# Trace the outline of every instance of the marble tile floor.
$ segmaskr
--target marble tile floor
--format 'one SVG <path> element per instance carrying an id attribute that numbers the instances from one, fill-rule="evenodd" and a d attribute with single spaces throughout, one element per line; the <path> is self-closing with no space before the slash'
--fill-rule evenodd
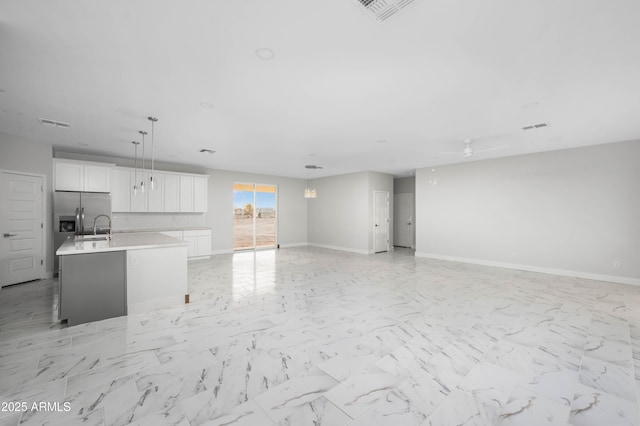
<path id="1" fill-rule="evenodd" d="M 189 263 L 191 304 L 71 327 L 57 323 L 56 280 L 46 280 L 0 289 L 0 425 L 315 425 L 432 425 L 639 425 L 640 351 L 640 287 L 466 264 L 415 258 L 409 249 L 367 256 L 309 247 L 221 255 Z"/>

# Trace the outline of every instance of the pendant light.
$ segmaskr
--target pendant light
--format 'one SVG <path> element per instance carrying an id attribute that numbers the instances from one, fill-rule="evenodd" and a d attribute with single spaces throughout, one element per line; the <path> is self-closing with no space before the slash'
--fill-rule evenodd
<path id="1" fill-rule="evenodd" d="M 145 131 L 139 131 L 139 132 L 142 136 L 142 177 L 140 183 L 140 188 L 142 193 L 146 192 L 145 191 L 145 178 L 144 174 L 145 170 L 145 135 L 148 133 Z"/>
<path id="2" fill-rule="evenodd" d="M 317 193 L 316 189 L 309 186 L 309 172 L 307 172 L 307 183 L 306 187 L 304 191 L 304 198 L 309 199 L 313 199 L 317 198 Z M 315 165 L 305 165 L 306 170 L 313 170 L 322 169 L 322 167 Z"/>
<path id="3" fill-rule="evenodd" d="M 134 165 L 134 184 L 133 188 L 134 192 L 134 196 L 138 194 L 137 178 L 138 156 L 138 146 L 141 142 L 132 141 L 132 144 L 134 144 L 134 150 L 135 156 Z"/>
<path id="4" fill-rule="evenodd" d="M 152 142 L 151 151 L 152 149 L 151 158 L 151 171 L 149 179 L 150 185 L 150 189 L 153 190 L 155 189 L 155 182 L 154 178 L 155 168 L 155 161 L 154 138 L 154 126 L 158 119 L 154 117 L 148 117 L 148 120 L 151 121 L 151 144 Z"/>

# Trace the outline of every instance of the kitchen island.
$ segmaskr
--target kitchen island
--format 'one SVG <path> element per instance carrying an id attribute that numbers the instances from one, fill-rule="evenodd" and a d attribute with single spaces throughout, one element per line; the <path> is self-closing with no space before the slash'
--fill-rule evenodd
<path id="1" fill-rule="evenodd" d="M 174 306 L 185 302 L 188 294 L 187 275 L 187 242 L 158 233 L 128 233 L 113 235 L 110 240 L 107 235 L 69 237 L 55 253 L 60 256 L 59 279 L 60 292 L 59 307 L 59 317 L 72 325 L 135 313 L 145 312 L 156 308 Z"/>

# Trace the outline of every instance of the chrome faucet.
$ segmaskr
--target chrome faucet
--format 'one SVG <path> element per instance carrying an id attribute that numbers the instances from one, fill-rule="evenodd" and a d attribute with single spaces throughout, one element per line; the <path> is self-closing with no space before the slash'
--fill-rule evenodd
<path id="1" fill-rule="evenodd" d="M 109 222 L 109 228 L 108 239 L 111 240 L 112 238 L 112 222 L 110 216 L 104 214 L 100 214 L 95 217 L 93 225 L 93 234 L 95 235 L 97 234 L 97 230 L 96 223 L 98 218 L 103 217 L 107 218 Z"/>

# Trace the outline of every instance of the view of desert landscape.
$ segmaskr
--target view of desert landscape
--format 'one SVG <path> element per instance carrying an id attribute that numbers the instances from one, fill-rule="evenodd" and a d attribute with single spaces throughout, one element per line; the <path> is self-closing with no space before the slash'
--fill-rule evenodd
<path id="1" fill-rule="evenodd" d="M 234 215 L 233 240 L 233 246 L 235 250 L 253 248 L 253 217 L 247 216 L 242 216 Z M 256 217 L 256 247 L 273 247 L 275 244 L 276 224 L 275 215 L 268 217 Z"/>

